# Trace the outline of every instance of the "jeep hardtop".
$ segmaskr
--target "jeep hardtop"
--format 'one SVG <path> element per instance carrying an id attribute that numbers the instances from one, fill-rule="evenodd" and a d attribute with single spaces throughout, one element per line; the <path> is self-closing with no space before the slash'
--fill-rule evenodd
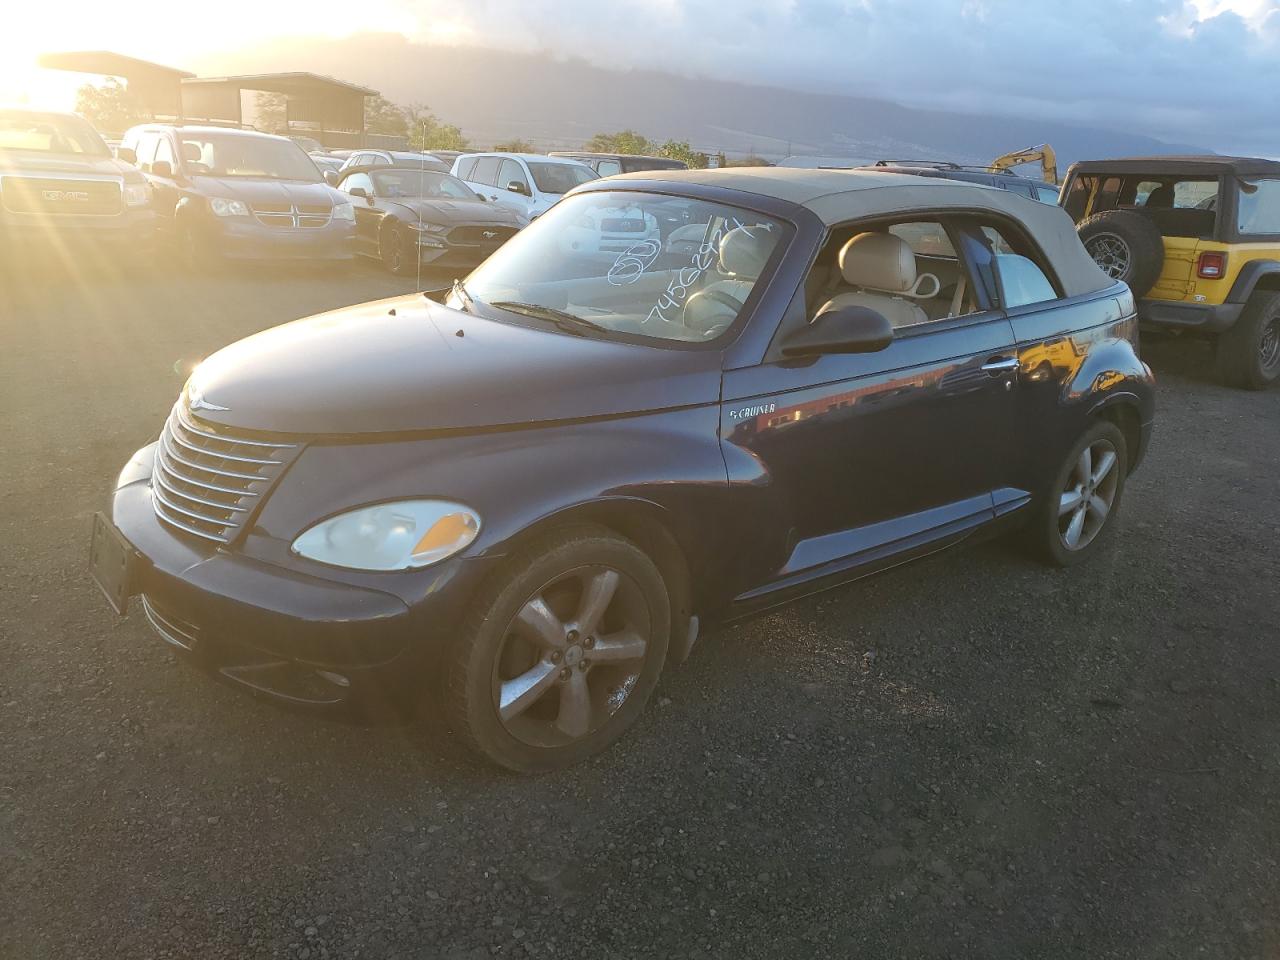
<path id="1" fill-rule="evenodd" d="M 1093 259 L 1113 277 L 1126 281 L 1139 299 L 1139 316 L 1144 326 L 1208 337 L 1216 342 L 1219 373 L 1227 384 L 1257 390 L 1280 380 L 1280 161 L 1214 155 L 1096 160 L 1072 164 L 1063 187 L 1061 204 L 1077 224 L 1079 235 Z"/>

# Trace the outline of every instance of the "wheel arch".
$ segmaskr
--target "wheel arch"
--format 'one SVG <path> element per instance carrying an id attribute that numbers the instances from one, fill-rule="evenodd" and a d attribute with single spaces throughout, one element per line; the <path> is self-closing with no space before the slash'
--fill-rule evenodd
<path id="1" fill-rule="evenodd" d="M 672 652 L 677 654 L 684 646 L 695 604 L 689 552 L 676 535 L 677 525 L 667 509 L 651 501 L 630 497 L 609 497 L 579 503 L 560 508 L 528 524 L 504 544 L 504 549 L 514 551 L 557 529 L 582 524 L 601 526 L 617 535 L 634 543 L 655 563 L 667 586 L 671 604 Z"/>
<path id="2" fill-rule="evenodd" d="M 1225 303 L 1245 303 L 1256 290 L 1280 291 L 1280 260 L 1272 259 L 1256 259 L 1247 263 L 1242 267 L 1227 296 Z"/>
<path id="3" fill-rule="evenodd" d="M 1121 394 L 1106 399 L 1091 412 L 1094 418 L 1110 421 L 1120 429 L 1124 437 L 1128 455 L 1127 472 L 1131 474 L 1137 466 L 1144 451 L 1142 440 L 1142 420 L 1138 398 L 1131 394 Z"/>

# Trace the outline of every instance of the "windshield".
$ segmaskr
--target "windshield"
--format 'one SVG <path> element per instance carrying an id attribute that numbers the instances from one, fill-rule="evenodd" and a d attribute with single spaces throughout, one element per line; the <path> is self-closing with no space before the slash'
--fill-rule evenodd
<path id="1" fill-rule="evenodd" d="M 373 177 L 376 196 L 387 198 L 444 198 L 476 200 L 478 196 L 461 181 L 451 175 L 429 171 L 424 172 L 396 170 L 374 172 Z"/>
<path id="2" fill-rule="evenodd" d="M 710 342 L 729 331 L 781 247 L 785 228 L 778 222 L 748 210 L 702 200 L 617 191 L 598 191 L 567 197 L 504 245 L 466 280 L 466 292 L 475 302 L 545 322 L 554 312 L 562 328 L 581 320 L 575 331 L 586 336 L 628 335 L 668 341 Z M 462 308 L 464 298 L 454 295 L 449 304 Z"/>
<path id="3" fill-rule="evenodd" d="M 224 177 L 244 177 L 315 182 L 321 180 L 319 170 L 309 156 L 295 142 L 254 136 L 182 132 L 183 161 L 188 172 Z"/>
<path id="4" fill-rule="evenodd" d="M 550 194 L 563 194 L 579 185 L 598 178 L 597 174 L 588 167 L 575 163 L 557 163 L 532 161 L 527 164 L 539 192 Z"/>
<path id="5" fill-rule="evenodd" d="M 107 157 L 110 152 L 104 141 L 87 122 L 77 117 L 52 114 L 31 114 L 23 112 L 0 113 L 0 152 L 23 151 Z"/>

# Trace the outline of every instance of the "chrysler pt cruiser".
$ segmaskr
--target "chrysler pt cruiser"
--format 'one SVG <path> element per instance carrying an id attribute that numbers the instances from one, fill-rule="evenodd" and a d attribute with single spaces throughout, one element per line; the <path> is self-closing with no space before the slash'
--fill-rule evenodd
<path id="1" fill-rule="evenodd" d="M 283 702 L 329 709 L 370 702 L 442 704 L 453 727 L 483 756 L 520 772 L 562 767 L 603 749 L 636 721 L 667 662 L 684 658 L 703 626 L 851 580 L 1001 528 L 1016 526 L 1048 562 L 1070 565 L 1104 548 L 1114 531 L 1126 479 L 1142 458 L 1153 421 L 1152 374 L 1137 354 L 1134 297 L 1090 260 L 1063 211 L 989 187 L 881 173 L 763 169 L 747 171 L 653 172 L 582 185 L 436 301 L 419 294 L 348 308 L 269 329 L 215 353 L 192 374 L 155 442 L 139 450 L 118 476 L 110 511 L 96 517 L 91 555 L 93 573 L 118 612 L 135 596 L 157 634 L 223 679 Z M 574 242 L 584 224 L 622 207 L 662 226 L 621 252 Z"/>

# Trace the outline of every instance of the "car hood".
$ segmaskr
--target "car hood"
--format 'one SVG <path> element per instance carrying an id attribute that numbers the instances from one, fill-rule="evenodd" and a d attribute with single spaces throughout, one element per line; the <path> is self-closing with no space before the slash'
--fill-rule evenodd
<path id="1" fill-rule="evenodd" d="M 202 194 L 229 199 L 237 199 L 252 203 L 305 203 L 310 204 L 331 203 L 337 198 L 344 200 L 349 199 L 324 183 L 235 177 L 219 177 L 199 175 L 192 178 Z"/>
<path id="2" fill-rule="evenodd" d="M 513 211 L 499 205 L 483 201 L 425 198 L 398 198 L 389 201 L 417 216 L 434 223 L 450 224 L 454 223 L 489 224 L 520 226 L 523 220 Z"/>
<path id="3" fill-rule="evenodd" d="M 136 168 L 112 157 L 74 156 L 21 151 L 0 151 L 0 172 L 36 175 L 48 173 L 79 175 L 94 178 L 122 178 L 131 182 L 142 180 L 142 175 Z"/>
<path id="4" fill-rule="evenodd" d="M 297 434 L 343 435 L 510 427 L 620 415 L 717 402 L 720 390 L 720 355 L 717 351 L 674 349 L 590 339 L 546 329 L 497 322 L 447 308 L 416 294 L 352 307 L 281 325 L 232 344 L 205 360 L 192 377 L 190 390 L 203 401 L 194 411 L 203 420 L 233 428 Z"/>

